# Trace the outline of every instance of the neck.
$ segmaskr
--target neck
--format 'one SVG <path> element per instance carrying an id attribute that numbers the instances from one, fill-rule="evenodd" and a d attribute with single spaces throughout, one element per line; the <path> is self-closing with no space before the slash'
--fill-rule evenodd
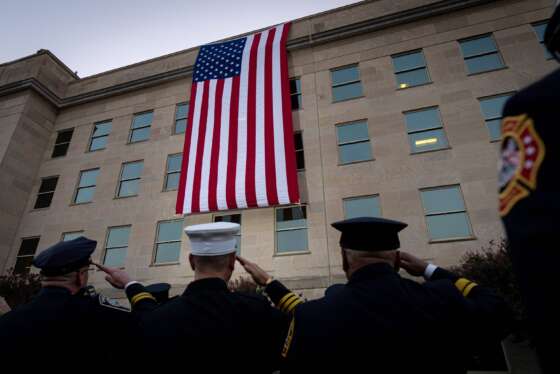
<path id="1" fill-rule="evenodd" d="M 48 281 L 45 281 L 41 282 L 42 287 L 55 287 L 64 288 L 70 291 L 71 294 L 73 295 L 79 292 L 80 288 L 76 285 L 67 283 L 66 282 Z"/>
<path id="2" fill-rule="evenodd" d="M 355 272 L 367 265 L 383 263 L 390 265 L 392 267 L 394 266 L 393 262 L 387 259 L 386 259 L 367 258 L 369 259 L 361 261 L 351 264 L 350 266 L 346 273 L 348 279 L 350 279 Z"/>
<path id="3" fill-rule="evenodd" d="M 229 276 L 223 272 L 209 272 L 211 271 L 201 272 L 195 271 L 195 275 L 194 279 L 197 280 L 213 278 L 218 278 L 223 280 L 227 283 L 229 280 Z"/>

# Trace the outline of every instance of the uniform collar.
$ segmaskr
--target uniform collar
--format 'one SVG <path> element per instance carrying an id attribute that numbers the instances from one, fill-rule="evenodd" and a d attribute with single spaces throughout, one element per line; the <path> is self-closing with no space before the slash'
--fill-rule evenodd
<path id="1" fill-rule="evenodd" d="M 70 295 L 72 293 L 66 288 L 62 287 L 48 286 L 49 287 L 44 287 L 40 289 L 39 295 L 48 294 L 66 294 Z"/>
<path id="2" fill-rule="evenodd" d="M 366 265 L 355 271 L 352 275 L 349 280 L 349 284 L 362 281 L 363 280 L 370 280 L 378 278 L 389 275 L 394 275 L 396 274 L 393 268 L 389 264 L 385 263 L 378 263 Z"/>
<path id="3" fill-rule="evenodd" d="M 226 282 L 220 278 L 206 278 L 204 279 L 196 280 L 190 283 L 185 291 L 185 292 L 193 292 L 210 290 L 213 291 L 227 291 L 228 289 Z"/>

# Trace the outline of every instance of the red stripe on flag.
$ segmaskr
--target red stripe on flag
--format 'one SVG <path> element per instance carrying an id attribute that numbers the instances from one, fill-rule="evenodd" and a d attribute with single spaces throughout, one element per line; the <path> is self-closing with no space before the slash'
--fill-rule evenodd
<path id="1" fill-rule="evenodd" d="M 230 116 L 228 144 L 227 167 L 226 197 L 227 207 L 230 209 L 237 209 L 235 190 L 237 155 L 238 129 L 238 114 L 239 100 L 240 80 L 240 76 L 235 76 L 232 81 L 231 97 L 230 104 Z"/>
<path id="2" fill-rule="evenodd" d="M 255 35 L 252 46 L 251 45 L 248 75 L 248 87 L 247 110 L 247 156 L 245 186 L 246 199 L 248 207 L 256 207 L 257 205 L 255 185 L 255 170 L 256 148 L 256 84 L 257 62 L 257 51 L 261 36 L 261 33 Z"/>
<path id="3" fill-rule="evenodd" d="M 290 202 L 295 203 L 299 202 L 299 194 L 297 182 L 297 175 L 295 155 L 295 151 L 293 141 L 293 132 L 291 106 L 289 88 L 289 83 L 287 62 L 286 41 L 291 24 L 287 22 L 284 26 L 281 43 L 281 54 L 280 58 L 281 68 L 282 97 L 283 101 L 282 107 L 283 111 L 284 139 L 284 144 L 286 155 L 286 170 L 288 186 L 288 191 Z"/>
<path id="4" fill-rule="evenodd" d="M 276 30 L 274 27 L 269 32 L 265 50 L 265 62 L 264 71 L 265 75 L 264 84 L 264 122 L 265 160 L 265 176 L 268 205 L 278 205 L 278 196 L 276 182 L 275 153 L 274 144 L 273 113 L 272 70 L 272 58 L 273 53 L 272 48 Z"/>
<path id="5" fill-rule="evenodd" d="M 201 106 L 199 132 L 196 156 L 196 160 L 194 174 L 194 179 L 192 195 L 192 208 L 191 212 L 194 213 L 200 212 L 200 192 L 201 182 L 202 162 L 203 156 L 208 113 L 209 85 L 210 81 L 208 80 L 204 82 L 204 89 Z"/>
<path id="6" fill-rule="evenodd" d="M 220 137 L 221 123 L 222 101 L 224 86 L 224 80 L 222 79 L 217 80 L 215 95 L 214 122 L 212 147 L 211 148 L 211 156 L 209 178 L 209 183 L 208 204 L 209 211 L 214 211 L 218 210 L 217 203 L 217 189 L 218 167 L 218 162 L 220 154 Z"/>
<path id="7" fill-rule="evenodd" d="M 191 85 L 191 90 L 189 108 L 186 131 L 184 142 L 182 160 L 181 172 L 177 199 L 176 206 L 176 214 L 183 214 L 184 210 L 184 202 L 186 187 L 185 189 L 186 182 L 188 161 L 189 157 L 190 145 L 192 134 L 192 124 L 195 105 L 195 101 L 197 88 L 197 83 L 193 81 Z"/>

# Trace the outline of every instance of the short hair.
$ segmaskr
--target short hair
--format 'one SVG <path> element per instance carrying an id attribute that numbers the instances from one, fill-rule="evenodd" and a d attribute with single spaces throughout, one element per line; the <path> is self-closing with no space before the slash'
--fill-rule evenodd
<path id="1" fill-rule="evenodd" d="M 230 257 L 236 253 L 229 253 L 229 254 L 214 256 L 204 256 L 192 255 L 195 265 L 198 270 L 205 271 L 218 271 L 216 272 L 222 271 L 226 269 L 228 265 Z"/>
<path id="2" fill-rule="evenodd" d="M 348 260 L 351 262 L 358 260 L 367 259 L 374 259 L 391 260 L 396 250 L 378 251 L 365 251 L 342 248 L 342 249 L 347 255 Z"/>

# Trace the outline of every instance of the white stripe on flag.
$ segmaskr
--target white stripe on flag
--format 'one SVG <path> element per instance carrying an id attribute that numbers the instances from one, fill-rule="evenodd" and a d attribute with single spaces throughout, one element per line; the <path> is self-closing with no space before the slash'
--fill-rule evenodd
<path id="1" fill-rule="evenodd" d="M 256 93 L 256 121 L 255 138 L 256 142 L 255 147 L 255 188 L 257 203 L 258 207 L 268 206 L 266 183 L 265 156 L 265 71 L 266 73 L 265 64 L 266 44 L 269 34 L 269 29 L 261 34 L 257 52 Z"/>
<path id="2" fill-rule="evenodd" d="M 236 170 L 235 191 L 237 208 L 247 208 L 245 189 L 245 184 L 247 149 L 247 115 L 248 93 L 248 79 L 251 47 L 254 39 L 254 34 L 247 37 L 243 52 L 240 77 L 239 105 L 238 112 L 238 133 L 237 156 Z"/>
<path id="3" fill-rule="evenodd" d="M 233 78 L 226 78 L 224 81 L 224 86 L 222 98 L 220 137 L 219 150 L 217 186 L 217 202 L 218 210 L 228 210 L 226 196 L 227 168 L 228 164 L 229 129 L 230 109 L 230 104 Z"/>
<path id="4" fill-rule="evenodd" d="M 209 188 L 210 166 L 214 124 L 215 110 L 216 88 L 217 80 L 213 79 L 209 82 L 208 108 L 206 128 L 203 152 L 201 169 L 200 198 L 199 202 L 200 212 L 207 212 L 209 209 Z"/>
<path id="5" fill-rule="evenodd" d="M 286 166 L 284 139 L 284 131 L 283 120 L 281 72 L 280 62 L 281 40 L 284 29 L 284 25 L 279 25 L 276 30 L 273 47 L 272 66 L 272 82 L 273 104 L 274 138 L 274 147 L 277 191 L 279 204 L 289 204 L 289 199 Z"/>
<path id="6" fill-rule="evenodd" d="M 195 101 L 195 107 L 193 116 L 191 141 L 189 147 L 189 161 L 187 167 L 187 178 L 185 188 L 185 198 L 183 210 L 187 214 L 192 212 L 192 198 L 193 194 L 194 172 L 196 161 L 196 151 L 198 143 L 201 111 L 201 104 L 204 91 L 204 82 L 196 83 L 192 83 L 197 85 Z"/>

